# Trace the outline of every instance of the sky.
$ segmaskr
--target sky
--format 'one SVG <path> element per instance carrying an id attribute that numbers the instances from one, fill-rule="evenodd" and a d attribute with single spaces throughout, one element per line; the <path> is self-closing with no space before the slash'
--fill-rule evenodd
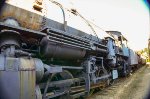
<path id="1" fill-rule="evenodd" d="M 70 5 L 76 9 L 83 16 L 89 20 L 93 22 L 100 27 L 106 31 L 110 30 L 119 31 L 128 39 L 128 43 L 129 47 L 135 50 L 140 50 L 148 46 L 148 40 L 150 32 L 150 19 L 148 5 L 147 7 L 143 0 L 69 0 L 69 5 Z M 65 1 L 67 0 L 63 0 L 61 1 Z"/>

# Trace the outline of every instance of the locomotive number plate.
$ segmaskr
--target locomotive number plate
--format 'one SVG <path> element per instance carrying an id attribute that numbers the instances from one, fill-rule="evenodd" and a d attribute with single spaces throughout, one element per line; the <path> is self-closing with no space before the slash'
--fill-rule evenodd
<path id="1" fill-rule="evenodd" d="M 117 70 L 113 70 L 112 72 L 113 78 L 114 79 L 118 78 L 118 71 Z"/>

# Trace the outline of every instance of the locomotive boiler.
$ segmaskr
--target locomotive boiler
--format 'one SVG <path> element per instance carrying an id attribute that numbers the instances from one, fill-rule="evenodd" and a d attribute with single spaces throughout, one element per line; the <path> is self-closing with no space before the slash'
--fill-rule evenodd
<path id="1" fill-rule="evenodd" d="M 110 36 L 105 38 L 101 37 L 100 32 L 96 31 L 95 27 L 74 8 L 67 8 L 58 2 L 51 0 L 7 0 L 0 14 L 0 99 L 50 99 L 52 98 L 67 99 L 77 98 L 81 96 L 85 97 L 90 94 L 91 90 L 110 84 L 114 80 L 120 76 L 125 76 L 130 73 L 129 56 L 129 49 L 124 42 L 127 41 L 121 33 L 117 31 L 106 31 Z"/>

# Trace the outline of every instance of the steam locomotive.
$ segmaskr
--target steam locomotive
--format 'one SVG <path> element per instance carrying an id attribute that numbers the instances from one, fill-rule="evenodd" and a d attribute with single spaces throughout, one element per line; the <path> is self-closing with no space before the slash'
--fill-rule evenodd
<path id="1" fill-rule="evenodd" d="M 138 64 L 138 56 L 133 50 L 128 48 L 127 43 L 127 39 L 118 31 L 106 31 L 109 36 L 102 38 L 100 32 L 96 31 L 94 26 L 86 19 L 75 9 L 69 9 L 64 7 L 61 3 L 51 0 L 7 0 L 0 14 L 0 99 L 50 99 L 52 98 L 67 99 L 77 98 L 82 96 L 85 97 L 89 95 L 92 89 L 98 88 L 101 86 L 110 84 L 119 77 L 129 75 L 132 69 L 132 67 Z"/>

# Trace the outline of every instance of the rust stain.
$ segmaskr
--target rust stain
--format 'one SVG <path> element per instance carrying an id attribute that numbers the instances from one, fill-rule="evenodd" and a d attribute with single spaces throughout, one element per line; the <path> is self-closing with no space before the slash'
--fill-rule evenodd
<path id="1" fill-rule="evenodd" d="M 23 91 L 24 89 L 23 87 L 24 83 L 23 85 L 24 80 L 23 77 L 23 73 L 24 72 L 20 71 L 20 99 L 23 99 Z"/>
<path id="2" fill-rule="evenodd" d="M 35 97 L 35 93 L 34 95 L 35 91 L 35 81 L 36 83 L 35 75 L 35 71 L 30 72 L 31 74 L 30 75 L 32 76 L 29 76 L 29 80 L 31 84 L 30 89 L 32 94 L 30 99 L 34 99 Z"/>
<path id="3" fill-rule="evenodd" d="M 36 76 L 35 71 L 35 64 L 33 59 L 20 58 L 20 67 L 19 65 L 20 71 L 20 99 L 35 99 L 35 85 L 36 81 L 35 76 L 36 78 L 35 74 Z"/>
<path id="4" fill-rule="evenodd" d="M 16 7 L 12 5 L 8 4 L 5 4 L 4 8 L 1 14 L 0 19 L 1 20 L 5 19 L 9 17 L 13 17 L 13 18 L 17 19 L 17 20 L 21 25 L 21 27 L 30 28 L 28 29 L 38 30 L 40 29 L 43 17 L 40 15 L 26 10 L 22 7 L 23 8 Z"/>
<path id="5" fill-rule="evenodd" d="M 20 64 L 21 62 L 20 66 L 20 70 L 27 70 L 27 71 L 31 70 L 35 70 L 35 64 L 33 59 L 28 60 L 30 59 L 20 58 Z"/>
<path id="6" fill-rule="evenodd" d="M 35 99 L 35 71 L 20 71 L 20 99 Z"/>

